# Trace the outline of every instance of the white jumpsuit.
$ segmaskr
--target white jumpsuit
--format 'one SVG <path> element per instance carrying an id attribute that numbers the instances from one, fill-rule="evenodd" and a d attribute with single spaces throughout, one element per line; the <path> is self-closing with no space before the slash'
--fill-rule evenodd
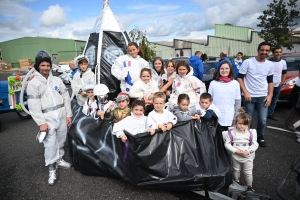
<path id="1" fill-rule="evenodd" d="M 36 72 L 34 77 L 29 83 L 27 88 L 28 100 L 28 104 L 31 115 L 34 120 L 37 124 L 39 126 L 43 124 L 47 124 L 50 128 L 47 138 L 44 140 L 45 154 L 45 165 L 47 166 L 50 164 L 55 163 L 58 159 L 64 155 L 63 147 L 66 140 L 67 130 L 66 117 L 72 117 L 71 107 L 69 94 L 67 89 L 63 83 L 60 78 L 52 76 L 51 72 L 48 79 L 44 78 L 40 73 Z"/>
<path id="2" fill-rule="evenodd" d="M 88 83 L 94 83 L 95 85 L 95 77 L 93 72 L 88 67 L 87 71 L 86 71 L 83 73 L 79 70 L 74 76 L 75 92 L 77 100 L 77 103 L 81 106 L 83 106 L 86 101 L 87 101 L 87 97 L 83 97 L 80 93 L 80 90 L 82 90 L 83 86 L 87 84 Z"/>

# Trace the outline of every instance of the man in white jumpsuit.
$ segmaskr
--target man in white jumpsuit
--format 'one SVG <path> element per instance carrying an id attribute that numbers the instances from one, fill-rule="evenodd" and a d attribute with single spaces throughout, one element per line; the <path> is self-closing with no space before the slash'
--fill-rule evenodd
<path id="1" fill-rule="evenodd" d="M 67 169 L 71 167 L 71 164 L 63 160 L 64 152 L 63 148 L 66 140 L 67 130 L 67 126 L 70 126 L 72 122 L 72 114 L 69 94 L 67 89 L 60 78 L 52 76 L 51 71 L 52 65 L 50 55 L 45 51 L 41 50 L 36 55 L 34 68 L 36 69 L 35 76 L 29 83 L 27 89 L 29 109 L 32 117 L 39 127 L 40 131 L 44 131 L 48 130 L 48 135 L 44 141 L 43 140 L 45 151 L 45 165 L 49 167 L 49 174 L 48 185 L 54 185 L 57 179 L 57 168 L 62 168 Z"/>

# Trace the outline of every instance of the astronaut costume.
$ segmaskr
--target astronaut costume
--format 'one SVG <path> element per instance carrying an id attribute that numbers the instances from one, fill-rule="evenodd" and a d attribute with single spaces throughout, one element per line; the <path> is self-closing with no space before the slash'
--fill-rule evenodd
<path id="1" fill-rule="evenodd" d="M 149 68 L 149 63 L 138 55 L 136 59 L 127 54 L 117 58 L 111 68 L 111 74 L 121 81 L 120 88 L 121 86 L 121 91 L 124 92 L 129 93 L 132 86 L 140 77 L 140 73 L 141 69 L 145 68 Z"/>
<path id="2" fill-rule="evenodd" d="M 50 67 L 52 67 L 51 59 L 48 53 L 44 51 L 38 51 L 36 58 L 36 62 L 34 66 L 37 71 L 35 72 L 35 76 L 29 83 L 27 88 L 28 106 L 32 117 L 39 127 L 40 126 L 46 124 L 50 127 L 47 138 L 43 142 L 45 149 L 45 165 L 49 167 L 49 179 L 48 181 L 49 185 L 53 185 L 57 179 L 56 172 L 56 167 L 69 169 L 71 165 L 63 160 L 64 153 L 64 149 L 63 149 L 67 134 L 67 117 L 72 117 L 71 107 L 69 94 L 67 89 L 60 78 L 52 76 L 51 70 L 47 79 L 40 73 L 39 68 L 40 63 L 45 62 L 50 63 Z"/>
<path id="3" fill-rule="evenodd" d="M 74 75 L 74 79 L 75 91 L 77 102 L 80 106 L 83 106 L 87 99 L 87 97 L 83 97 L 81 94 L 82 90 L 83 92 L 83 87 L 88 83 L 95 83 L 95 78 L 94 74 L 89 67 L 84 73 L 80 68 L 79 68 L 78 72 Z M 88 63 L 88 58 L 85 56 L 79 56 L 74 59 L 74 63 L 76 67 L 79 67 L 79 61 L 83 60 L 87 60 Z"/>

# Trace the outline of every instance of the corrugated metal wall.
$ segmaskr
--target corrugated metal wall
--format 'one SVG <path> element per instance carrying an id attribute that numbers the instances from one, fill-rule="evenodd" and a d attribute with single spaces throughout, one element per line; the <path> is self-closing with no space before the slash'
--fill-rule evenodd
<path id="1" fill-rule="evenodd" d="M 24 37 L 8 41 L 2 42 L 0 44 L 0 48 L 2 52 L 2 57 L 5 62 L 12 63 L 13 67 L 19 67 L 19 59 L 23 59 L 30 58 L 34 62 L 35 55 L 37 51 L 42 49 L 47 51 L 51 55 L 58 55 L 58 62 L 64 61 L 68 61 L 72 59 L 81 53 L 85 45 L 85 41 L 65 39 L 53 38 L 31 37 Z"/>
<path id="2" fill-rule="evenodd" d="M 215 36 L 220 37 L 230 38 L 240 40 L 250 40 L 251 31 L 253 31 L 253 29 L 246 27 L 234 26 L 230 25 L 216 24 L 215 27 Z"/>
<path id="3" fill-rule="evenodd" d="M 155 46 L 156 55 L 160 57 L 165 58 L 175 57 L 175 49 L 173 47 L 169 47 L 164 45 L 160 45 L 156 43 L 151 43 L 151 46 L 152 44 L 154 48 Z"/>

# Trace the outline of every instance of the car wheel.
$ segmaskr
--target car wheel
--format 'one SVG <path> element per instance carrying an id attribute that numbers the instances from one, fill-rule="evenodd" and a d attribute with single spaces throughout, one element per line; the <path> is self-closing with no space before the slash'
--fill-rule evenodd
<path id="1" fill-rule="evenodd" d="M 31 115 L 30 115 L 24 111 L 17 111 L 17 115 L 22 119 L 31 119 Z"/>

